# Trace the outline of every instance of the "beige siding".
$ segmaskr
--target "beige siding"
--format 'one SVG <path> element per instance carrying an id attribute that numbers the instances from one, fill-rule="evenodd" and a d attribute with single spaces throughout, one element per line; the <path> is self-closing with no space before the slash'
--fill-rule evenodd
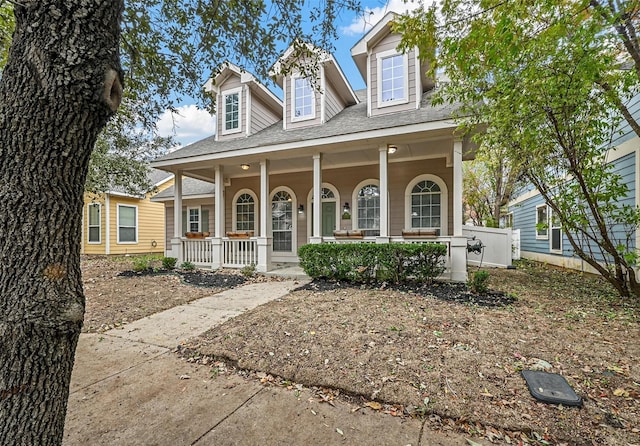
<path id="1" fill-rule="evenodd" d="M 340 99 L 335 90 L 329 83 L 327 83 L 325 93 L 325 112 L 327 121 L 337 114 L 345 108 L 344 102 Z"/>
<path id="2" fill-rule="evenodd" d="M 378 73 L 377 54 L 381 53 L 385 51 L 394 50 L 400 42 L 400 35 L 396 34 L 390 34 L 379 42 L 372 51 L 370 64 L 371 68 L 371 85 L 369 86 L 371 95 L 371 115 L 377 115 L 397 112 L 416 108 L 416 77 L 419 67 L 416 67 L 415 58 L 415 51 L 412 50 L 407 53 L 408 61 L 408 103 L 389 106 L 379 108 L 378 99 Z"/>
<path id="3" fill-rule="evenodd" d="M 205 229 L 212 234 L 214 233 L 215 215 L 215 207 L 213 202 L 213 198 L 209 199 L 202 199 L 192 200 L 183 198 L 183 213 L 186 212 L 188 207 L 193 207 L 200 206 L 202 212 L 206 211 L 208 214 L 207 226 L 205 226 L 204 221 L 202 224 Z M 174 236 L 174 210 L 173 203 L 170 201 L 165 209 L 165 225 L 166 229 L 165 236 L 165 243 L 167 247 L 171 247 L 171 240 Z M 187 229 L 183 227 L 183 235 Z"/>
<path id="4" fill-rule="evenodd" d="M 223 92 L 243 86 L 238 75 L 232 75 L 219 86 L 221 94 L 218 95 L 216 99 L 217 107 L 217 130 L 218 140 L 222 141 L 245 136 L 245 132 L 246 124 L 245 120 L 246 114 L 246 95 L 245 91 L 242 91 L 240 99 L 240 121 L 239 123 L 241 131 L 239 132 L 233 133 L 226 135 L 223 134 L 224 117 L 225 116 L 224 109 Z"/>
<path id="5" fill-rule="evenodd" d="M 271 112 L 256 95 L 252 95 L 251 106 L 251 134 L 256 133 L 268 127 L 282 119 L 282 117 Z"/>

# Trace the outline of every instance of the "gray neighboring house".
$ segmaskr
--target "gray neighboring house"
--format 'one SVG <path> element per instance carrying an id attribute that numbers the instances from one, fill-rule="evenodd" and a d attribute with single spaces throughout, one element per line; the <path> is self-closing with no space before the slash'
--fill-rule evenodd
<path id="1" fill-rule="evenodd" d="M 175 188 L 155 197 L 156 201 L 164 200 L 167 211 L 167 254 L 207 267 L 240 267 L 254 263 L 260 272 L 298 261 L 296 248 L 307 243 L 339 243 L 438 242 L 448 246 L 446 279 L 466 281 L 466 238 L 462 232 L 462 161 L 474 157 L 470 142 L 458 134 L 452 115 L 456 106 L 430 104 L 436 83 L 425 76 L 427 65 L 418 58 L 417 49 L 404 54 L 396 50 L 401 36 L 392 33 L 389 25 L 395 15 L 390 12 L 351 49 L 352 56 L 368 88 L 354 92 L 332 54 L 311 47 L 321 67 L 314 82 L 294 71 L 282 76 L 279 72 L 281 64 L 289 62 L 294 53 L 290 47 L 274 65 L 272 74 L 283 91 L 283 102 L 253 76 L 232 63 L 224 63 L 218 75 L 205 86 L 216 97 L 218 126 L 214 135 L 155 160 L 152 166 L 175 173 Z M 191 179 L 205 181 L 210 187 L 191 191 Z"/>

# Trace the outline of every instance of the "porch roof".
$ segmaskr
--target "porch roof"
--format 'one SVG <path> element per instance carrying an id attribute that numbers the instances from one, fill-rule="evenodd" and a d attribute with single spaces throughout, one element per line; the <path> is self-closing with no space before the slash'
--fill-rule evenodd
<path id="1" fill-rule="evenodd" d="M 233 156 L 233 152 L 243 151 L 260 148 L 262 150 L 271 146 L 278 146 L 289 144 L 305 143 L 304 146 L 326 144 L 324 139 L 350 135 L 352 140 L 370 138 L 370 133 L 378 130 L 399 129 L 412 126 L 419 124 L 432 124 L 429 128 L 434 130 L 447 129 L 455 130 L 456 125 L 452 118 L 459 105 L 455 104 L 431 105 L 433 90 L 423 94 L 421 107 L 417 109 L 369 117 L 367 115 L 366 90 L 357 90 L 357 94 L 361 102 L 346 108 L 324 124 L 297 129 L 283 129 L 281 121 L 249 137 L 222 141 L 216 141 L 214 136 L 203 139 L 176 151 L 163 156 L 152 162 L 152 166 L 160 168 L 169 167 L 186 162 L 205 159 L 213 160 Z"/>

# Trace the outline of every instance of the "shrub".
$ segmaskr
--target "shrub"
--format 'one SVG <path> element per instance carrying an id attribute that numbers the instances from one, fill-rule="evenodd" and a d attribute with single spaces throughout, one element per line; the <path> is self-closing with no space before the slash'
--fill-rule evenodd
<path id="1" fill-rule="evenodd" d="M 244 266 L 241 270 L 241 274 L 245 277 L 249 278 L 254 276 L 256 271 L 256 268 L 254 264 L 249 264 L 251 265 Z"/>
<path id="2" fill-rule="evenodd" d="M 177 258 L 171 257 L 163 257 L 162 260 L 162 265 L 164 269 L 171 270 L 175 268 L 177 262 Z"/>
<path id="3" fill-rule="evenodd" d="M 405 244 L 400 243 L 376 244 L 356 243 L 352 244 L 310 244 L 302 246 L 298 251 L 301 266 L 307 275 L 313 278 L 324 278 L 336 280 L 345 280 L 357 282 L 364 282 L 376 280 L 381 281 L 403 282 L 411 280 L 422 281 L 431 281 L 444 271 L 444 260 L 447 250 L 446 245 L 433 243 Z"/>
<path id="4" fill-rule="evenodd" d="M 475 294 L 485 294 L 488 290 L 487 280 L 489 279 L 489 273 L 483 270 L 479 270 L 474 272 L 472 279 L 467 283 L 471 291 Z"/>
<path id="5" fill-rule="evenodd" d="M 195 270 L 195 266 L 192 262 L 186 261 L 181 264 L 181 269 L 182 269 L 186 271 L 191 271 Z"/>
<path id="6" fill-rule="evenodd" d="M 148 257 L 140 256 L 142 257 L 135 257 L 132 261 L 133 265 L 132 267 L 133 271 L 138 272 L 142 272 L 148 270 L 151 266 L 150 261 Z"/>

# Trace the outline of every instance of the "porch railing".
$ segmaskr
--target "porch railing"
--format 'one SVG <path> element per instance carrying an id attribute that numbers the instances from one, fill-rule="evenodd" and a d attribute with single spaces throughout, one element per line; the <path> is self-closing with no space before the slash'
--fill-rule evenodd
<path id="1" fill-rule="evenodd" d="M 213 261 L 213 252 L 211 239 L 204 238 L 206 239 L 182 239 L 182 258 L 184 262 L 190 262 L 197 266 L 210 266 Z"/>
<path id="2" fill-rule="evenodd" d="M 239 239 L 223 238 L 223 259 L 222 263 L 223 267 L 234 268 L 241 268 L 250 265 L 257 265 L 258 261 L 257 246 L 257 241 L 255 238 Z"/>

